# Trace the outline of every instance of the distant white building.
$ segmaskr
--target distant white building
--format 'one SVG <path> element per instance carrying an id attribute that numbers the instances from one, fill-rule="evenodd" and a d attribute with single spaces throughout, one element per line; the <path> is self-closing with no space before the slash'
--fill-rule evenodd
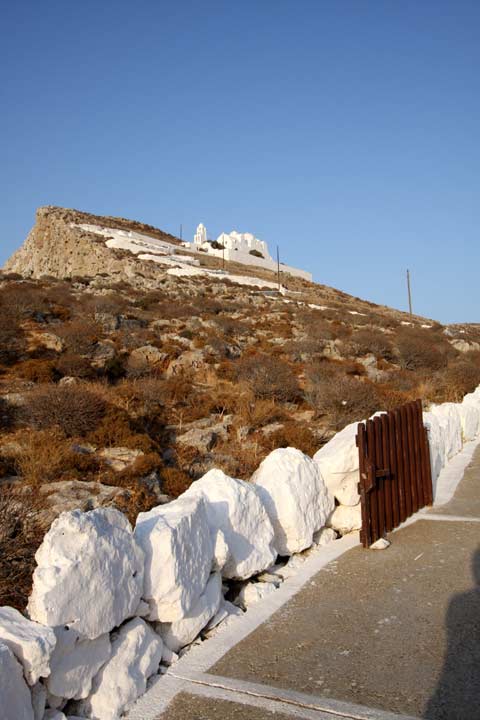
<path id="1" fill-rule="evenodd" d="M 189 246 L 195 251 L 205 252 L 210 255 L 223 258 L 228 261 L 233 261 L 249 265 L 253 265 L 275 271 L 277 270 L 277 263 L 271 256 L 266 242 L 257 238 L 251 233 L 241 233 L 234 231 L 228 233 L 222 232 L 213 244 L 207 240 L 207 234 L 205 226 L 200 223 L 195 234 L 193 243 Z M 281 263 L 281 271 L 311 281 L 312 277 L 311 273 L 291 267 Z"/>

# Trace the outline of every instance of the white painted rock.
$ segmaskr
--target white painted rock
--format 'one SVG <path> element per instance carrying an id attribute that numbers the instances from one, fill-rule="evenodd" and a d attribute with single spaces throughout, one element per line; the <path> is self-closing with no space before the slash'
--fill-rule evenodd
<path id="1" fill-rule="evenodd" d="M 2 720 L 34 720 L 34 716 L 30 691 L 24 679 L 22 668 L 17 660 L 8 646 L 0 642 L 0 692 L 1 714 Z"/>
<path id="2" fill-rule="evenodd" d="M 334 508 L 334 500 L 327 490 L 317 463 L 297 449 L 289 447 L 276 449 L 263 460 L 251 479 L 256 487 L 274 528 L 274 546 L 280 555 L 289 555 L 299 552 L 312 545 L 314 532 L 321 528 Z"/>
<path id="3" fill-rule="evenodd" d="M 438 417 L 431 412 L 423 412 L 423 423 L 427 430 L 430 450 L 430 459 L 433 485 L 435 486 L 436 481 L 441 471 L 445 464 L 446 453 L 445 440 L 445 433 L 443 428 L 440 424 Z"/>
<path id="4" fill-rule="evenodd" d="M 49 709 L 45 712 L 44 719 L 42 720 L 67 720 L 67 718 L 64 713 L 58 710 L 54 709 Z"/>
<path id="5" fill-rule="evenodd" d="M 355 506 L 351 506 L 341 505 L 337 506 L 328 521 L 329 526 L 331 527 L 342 535 L 344 535 L 355 530 L 360 530 L 362 526 L 361 509 L 360 502 Z"/>
<path id="6" fill-rule="evenodd" d="M 212 534 L 215 538 L 219 528 L 223 532 L 228 548 L 228 559 L 222 570 L 223 577 L 234 579 L 245 579 L 269 567 L 275 560 L 277 553 L 273 546 L 274 532 L 271 522 L 254 486 L 244 481 L 231 478 L 218 469 L 212 469 L 191 485 L 182 497 L 194 497 L 203 496 L 206 501 L 207 516 Z"/>
<path id="7" fill-rule="evenodd" d="M 202 634 L 205 638 L 209 638 L 217 633 L 221 629 L 226 627 L 236 618 L 243 615 L 243 611 L 238 607 L 230 602 L 222 599 L 219 609 L 214 617 L 210 621 Z"/>
<path id="8" fill-rule="evenodd" d="M 145 553 L 145 578 L 144 597 L 150 606 L 149 619 L 164 622 L 172 622 L 180 619 L 190 611 L 204 590 L 210 574 L 213 562 L 214 545 L 210 531 L 205 504 L 202 497 L 187 497 L 183 496 L 168 504 L 160 506 L 139 515 L 136 523 L 135 536 Z"/>
<path id="9" fill-rule="evenodd" d="M 94 678 L 91 693 L 85 700 L 79 702 L 76 711 L 94 720 L 115 720 L 124 712 L 128 710 L 138 697 L 145 692 L 148 678 L 158 671 L 162 655 L 162 640 L 142 618 L 134 618 L 121 627 L 119 631 L 112 634 L 112 653 L 110 659 Z"/>
<path id="10" fill-rule="evenodd" d="M 470 441 L 476 438 L 479 433 L 480 427 L 480 408 L 479 404 L 464 399 L 462 403 L 456 405 L 460 416 L 462 431 L 462 437 L 464 442 Z"/>
<path id="11" fill-rule="evenodd" d="M 454 403 L 444 403 L 440 405 L 432 405 L 431 410 L 432 414 L 437 417 L 444 434 L 446 455 L 445 462 L 457 454 L 462 448 L 462 428 L 460 414 L 458 410 L 458 406 Z"/>
<path id="12" fill-rule="evenodd" d="M 212 570 L 215 571 L 222 571 L 228 561 L 229 557 L 229 550 L 227 542 L 224 534 L 220 528 L 217 532 L 214 549 L 214 558 Z"/>
<path id="13" fill-rule="evenodd" d="M 392 543 L 385 538 L 379 538 L 378 540 L 371 545 L 369 547 L 370 550 L 382 550 L 387 549 L 390 545 Z"/>
<path id="14" fill-rule="evenodd" d="M 221 592 L 221 577 L 220 573 L 214 573 L 210 578 L 204 592 L 199 599 L 192 610 L 184 618 L 172 623 L 158 623 L 155 628 L 161 636 L 164 642 L 174 653 L 178 653 L 179 650 L 192 642 L 218 611 L 222 597 Z"/>
<path id="15" fill-rule="evenodd" d="M 83 639 L 75 629 L 69 629 L 61 625 L 55 629 L 55 635 L 57 639 L 57 643 L 51 659 L 51 673 L 47 682 L 47 686 L 50 693 L 60 697 L 79 700 L 86 697 L 90 693 L 93 678 L 110 657 L 111 647 L 108 632 L 93 640 Z"/>
<path id="16" fill-rule="evenodd" d="M 54 521 L 35 557 L 38 565 L 33 575 L 33 589 L 29 600 L 28 609 L 31 618 L 49 626 L 66 625 L 74 628 L 86 638 L 93 639 L 111 630 L 133 615 L 139 604 L 143 588 L 144 555 L 133 536 L 129 522 L 122 513 L 112 508 L 100 508 L 86 513 L 76 510 L 64 513 Z"/>
<path id="17" fill-rule="evenodd" d="M 358 423 L 356 422 L 347 426 L 338 433 L 315 454 L 313 458 L 318 465 L 322 476 L 327 487 L 341 505 L 355 506 L 359 501 L 358 487 L 359 477 L 359 464 L 358 449 L 356 445 L 356 439 Z"/>
<path id="18" fill-rule="evenodd" d="M 246 609 L 252 605 L 255 604 L 276 590 L 275 586 L 273 584 L 265 583 L 248 583 L 243 587 L 235 600 L 235 604 Z"/>
<path id="19" fill-rule="evenodd" d="M 31 697 L 33 710 L 34 720 L 43 720 L 46 706 L 47 696 L 47 692 L 45 686 L 41 682 L 37 682 L 31 689 Z"/>
<path id="20" fill-rule="evenodd" d="M 35 684 L 40 677 L 46 677 L 50 674 L 49 663 L 56 642 L 53 630 L 26 619 L 19 611 L 10 607 L 0 607 L 0 641 L 8 646 L 22 665 L 27 682 L 31 685 Z"/>
<path id="21" fill-rule="evenodd" d="M 330 527 L 326 527 L 321 529 L 321 530 L 314 534 L 314 539 L 313 537 L 314 544 L 319 546 L 323 546 L 327 545 L 336 540 L 336 535 L 334 530 Z"/>

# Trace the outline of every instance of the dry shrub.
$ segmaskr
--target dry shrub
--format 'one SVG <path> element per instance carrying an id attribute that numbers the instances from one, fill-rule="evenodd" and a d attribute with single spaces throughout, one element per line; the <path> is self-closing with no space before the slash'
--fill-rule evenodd
<path id="1" fill-rule="evenodd" d="M 105 414 L 106 408 L 103 398 L 98 394 L 89 390 L 85 386 L 71 385 L 66 386 L 46 385 L 36 389 L 27 397 L 26 404 L 27 417 L 35 428 L 44 428 L 59 427 L 68 436 L 83 436 L 95 429 L 101 421 Z"/>
<path id="2" fill-rule="evenodd" d="M 247 384 L 257 398 L 278 400 L 282 402 L 298 400 L 300 392 L 298 380 L 291 367 L 285 361 L 265 354 L 256 354 L 242 357 L 236 364 L 237 378 Z"/>
<path id="3" fill-rule="evenodd" d="M 410 370 L 421 370 L 436 371 L 446 367 L 449 355 L 453 349 L 448 342 L 436 334 L 432 334 L 428 335 L 423 331 L 413 328 L 408 328 L 401 331 L 397 337 L 397 345 L 400 357 L 400 364 L 403 369 Z"/>
<path id="4" fill-rule="evenodd" d="M 55 331 L 58 336 L 63 339 L 68 352 L 77 355 L 87 355 L 91 353 L 94 346 L 102 336 L 102 328 L 95 322 L 83 319 L 77 319 L 63 324 L 57 327 Z"/>
<path id="5" fill-rule="evenodd" d="M 125 514 L 133 527 L 140 512 L 147 512 L 158 504 L 156 496 L 145 487 L 140 485 L 136 485 L 117 495 L 114 501 L 115 507 Z"/>
<path id="6" fill-rule="evenodd" d="M 25 350 L 25 339 L 23 331 L 19 324 L 19 318 L 6 306 L 0 301 L 0 363 L 11 364 L 17 361 L 20 355 Z"/>
<path id="7" fill-rule="evenodd" d="M 33 572 L 35 568 L 35 553 L 42 541 L 46 529 L 40 521 L 38 503 L 29 493 L 9 488 L 0 488 L 0 516 L 2 520 L 0 527 L 0 606 L 11 606 L 21 611 L 25 609 L 28 597 L 31 591 Z"/>
<path id="8" fill-rule="evenodd" d="M 26 431 L 19 436 L 18 440 L 22 448 L 20 452 L 15 458 L 16 471 L 29 485 L 36 486 L 53 481 L 59 480 L 62 474 L 72 463 L 72 451 L 63 433 L 58 429 L 48 429 L 50 430 Z"/>
<path id="9" fill-rule="evenodd" d="M 95 375 L 95 371 L 88 360 L 80 355 L 71 352 L 67 352 L 59 357 L 55 364 L 55 368 L 62 377 L 74 377 L 82 379 L 93 378 Z"/>
<path id="10" fill-rule="evenodd" d="M 298 449 L 307 455 L 312 456 L 316 453 L 321 445 L 307 425 L 295 423 L 287 423 L 281 428 L 269 435 L 265 444 L 271 450 L 278 448 L 293 447 Z"/>
<path id="11" fill-rule="evenodd" d="M 18 364 L 15 369 L 16 374 L 20 377 L 26 380 L 37 383 L 50 383 L 55 377 L 55 364 L 53 361 L 43 360 L 38 360 L 30 359 Z"/>
<path id="12" fill-rule="evenodd" d="M 162 482 L 162 489 L 166 494 L 175 498 L 182 494 L 191 485 L 192 481 L 191 477 L 182 469 L 174 467 L 164 467 L 161 474 Z"/>
<path id="13" fill-rule="evenodd" d="M 346 344 L 349 355 L 359 356 L 371 354 L 378 358 L 392 360 L 394 356 L 392 343 L 387 334 L 373 328 L 364 328 L 354 333 Z"/>
<path id="14" fill-rule="evenodd" d="M 333 427 L 338 431 L 349 423 L 369 416 L 378 410 L 380 401 L 377 389 L 374 384 L 368 381 L 346 376 L 338 376 L 334 382 L 327 380 L 318 382 L 315 386 L 311 386 L 309 398 L 317 416 L 327 415 Z"/>
<path id="15" fill-rule="evenodd" d="M 140 433 L 133 427 L 129 416 L 127 412 L 121 408 L 110 405 L 96 427 L 86 435 L 86 439 L 93 444 L 103 447 L 126 447 L 132 449 L 138 449 L 148 453 L 154 448 L 154 443 L 150 437 L 144 433 Z"/>

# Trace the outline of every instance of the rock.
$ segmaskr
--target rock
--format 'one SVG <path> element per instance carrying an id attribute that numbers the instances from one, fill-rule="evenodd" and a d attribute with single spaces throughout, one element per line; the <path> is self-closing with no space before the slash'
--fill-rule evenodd
<path id="1" fill-rule="evenodd" d="M 191 350 L 184 352 L 176 359 L 171 362 L 166 373 L 168 377 L 179 375 L 183 372 L 190 370 L 197 370 L 203 368 L 205 365 L 205 359 L 203 350 Z"/>
<path id="2" fill-rule="evenodd" d="M 9 648 L 0 641 L 0 694 L 2 713 L 2 720 L 34 720 L 34 716 L 31 695 L 23 676 L 22 668 Z"/>
<path id="3" fill-rule="evenodd" d="M 136 372 L 141 373 L 145 370 L 150 369 L 161 369 L 166 362 L 168 355 L 160 350 L 156 347 L 151 345 L 147 345 L 136 349 L 135 349 L 130 353 L 127 364 L 127 370 L 131 373 L 135 374 Z"/>
<path id="4" fill-rule="evenodd" d="M 214 547 L 207 518 L 205 503 L 202 497 L 181 497 L 169 504 L 157 507 L 148 512 L 140 513 L 136 521 L 135 536 L 145 553 L 145 579 L 144 598 L 148 601 L 150 608 L 149 619 L 164 622 L 172 622 L 180 619 L 192 609 L 204 590 L 212 568 Z"/>
<path id="5" fill-rule="evenodd" d="M 256 576 L 256 581 L 259 582 L 270 583 L 276 586 L 274 587 L 279 587 L 283 581 L 282 577 L 276 574 L 272 574 L 268 572 L 264 572 Z"/>
<path id="6" fill-rule="evenodd" d="M 200 597 L 192 610 L 181 619 L 172 623 L 158 623 L 155 628 L 161 636 L 164 642 L 173 652 L 178 653 L 180 649 L 189 644 L 198 636 L 200 632 L 217 612 L 222 598 L 221 591 L 221 576 L 218 572 L 211 575 L 204 592 Z"/>
<path id="7" fill-rule="evenodd" d="M 382 550 L 387 549 L 390 545 L 392 543 L 385 538 L 380 538 L 375 542 L 369 546 L 369 549 L 374 550 Z"/>
<path id="8" fill-rule="evenodd" d="M 98 369 L 104 369 L 115 357 L 117 353 L 114 343 L 111 341 L 107 340 L 105 341 L 100 341 L 95 344 L 91 358 L 91 365 Z"/>
<path id="9" fill-rule="evenodd" d="M 59 380 L 58 385 L 61 386 L 79 385 L 81 384 L 81 380 L 79 378 L 71 376 L 64 376 Z"/>
<path id="10" fill-rule="evenodd" d="M 480 427 L 480 406 L 476 403 L 470 402 L 468 400 L 456 405 L 460 416 L 462 431 L 462 437 L 464 442 L 470 441 L 476 438 L 479 433 Z"/>
<path id="11" fill-rule="evenodd" d="M 244 481 L 231 478 L 218 469 L 212 469 L 201 478 L 193 483 L 181 497 L 196 497 L 201 496 L 205 499 L 207 516 L 212 535 L 215 539 L 219 528 L 223 532 L 228 548 L 228 559 L 222 570 L 223 577 L 234 579 L 245 579 L 266 569 L 275 561 L 277 553 L 273 546 L 274 532 L 271 522 L 254 486 Z M 216 564 L 221 564 L 218 558 Z"/>
<path id="12" fill-rule="evenodd" d="M 167 665 L 165 666 L 170 666 L 176 663 L 179 659 L 177 654 L 171 650 L 168 646 L 164 644 L 162 651 L 162 664 Z"/>
<path id="13" fill-rule="evenodd" d="M 464 353 L 472 351 L 476 351 L 480 350 L 480 344 L 476 342 L 468 342 L 464 340 L 460 339 L 453 340 L 449 342 L 460 352 Z"/>
<path id="14" fill-rule="evenodd" d="M 265 598 L 266 596 L 275 591 L 276 587 L 272 584 L 262 583 L 247 583 L 241 590 L 234 602 L 234 604 L 245 609 Z"/>
<path id="15" fill-rule="evenodd" d="M 108 466 L 112 468 L 114 471 L 118 472 L 122 471 L 132 465 L 140 457 L 144 455 L 143 451 L 136 449 L 132 449 L 124 447 L 111 447 L 103 449 L 99 452 L 99 456 L 103 458 Z"/>
<path id="16" fill-rule="evenodd" d="M 362 526 L 361 509 L 360 502 L 356 506 L 338 505 L 328 520 L 328 525 L 343 535 L 347 534 L 355 530 L 360 530 Z"/>
<path id="17" fill-rule="evenodd" d="M 332 541 L 336 540 L 336 534 L 334 530 L 329 527 L 325 527 L 319 531 L 314 534 L 313 539 L 314 544 L 318 546 L 324 546 L 331 543 Z"/>
<path id="18" fill-rule="evenodd" d="M 111 503 L 117 497 L 124 494 L 125 490 L 121 487 L 105 485 L 94 481 L 66 480 L 41 485 L 39 491 L 43 498 L 43 503 L 46 507 L 41 513 L 41 518 L 50 524 L 63 512 L 79 509 L 85 512 Z"/>
<path id="19" fill-rule="evenodd" d="M 49 350 L 60 353 L 64 348 L 64 342 L 56 335 L 49 332 L 30 331 L 29 344 L 32 350 L 40 345 Z"/>
<path id="20" fill-rule="evenodd" d="M 196 448 L 202 452 L 207 452 L 212 449 L 219 439 L 226 440 L 228 436 L 228 425 L 222 422 L 212 423 L 212 419 L 208 418 L 183 425 L 183 429 L 187 430 L 177 437 L 175 442 L 185 445 Z"/>
<path id="21" fill-rule="evenodd" d="M 329 495 L 320 472 L 318 464 L 297 449 L 289 447 L 275 450 L 266 457 L 252 477 L 251 482 L 255 484 L 274 528 L 274 546 L 280 555 L 290 555 L 303 550 L 312 544 L 313 533 L 324 525 L 334 506 L 333 497 Z"/>
<path id="22" fill-rule="evenodd" d="M 423 412 L 423 423 L 427 430 L 430 452 L 430 459 L 432 476 L 432 480 L 434 484 L 445 464 L 446 453 L 445 442 L 445 434 L 441 426 L 437 416 L 430 412 Z"/>
<path id="23" fill-rule="evenodd" d="M 124 712 L 128 710 L 138 697 L 145 692 L 148 678 L 157 672 L 162 658 L 162 641 L 144 620 L 136 617 L 121 627 L 119 631 L 112 634 L 112 651 L 110 659 L 102 668 L 93 680 L 92 690 L 88 697 L 75 707 L 75 711 L 94 720 L 116 720 Z"/>
<path id="24" fill-rule="evenodd" d="M 445 443 L 445 461 L 448 461 L 462 449 L 462 427 L 460 415 L 458 407 L 455 403 L 443 403 L 442 405 L 431 405 L 431 413 L 436 416 L 443 431 Z"/>
<path id="25" fill-rule="evenodd" d="M 359 465 L 358 450 L 356 446 L 357 422 L 350 424 L 338 433 L 315 454 L 313 459 L 318 465 L 327 488 L 331 492 L 341 505 L 355 506 L 359 501 L 357 486 L 359 481 Z"/>
<path id="26" fill-rule="evenodd" d="M 33 576 L 33 587 L 28 606 L 30 617 L 34 620 L 50 626 L 63 625 L 73 628 L 86 638 L 94 639 L 118 626 L 134 613 L 140 601 L 143 588 L 144 554 L 133 536 L 129 522 L 123 514 L 112 508 L 100 508 L 87 513 L 76 510 L 62 514 L 52 525 L 35 556 L 38 565 Z"/>
<path id="27" fill-rule="evenodd" d="M 50 672 L 49 663 L 56 641 L 53 630 L 26 619 L 19 611 L 10 607 L 0 607 L 0 641 L 9 647 L 17 659 L 22 665 L 26 680 L 30 685 L 34 685 L 41 677 L 47 677 Z"/>
<path id="28" fill-rule="evenodd" d="M 46 706 L 47 696 L 47 692 L 45 686 L 41 682 L 37 682 L 31 689 L 31 697 L 33 710 L 34 720 L 43 720 Z"/>
<path id="29" fill-rule="evenodd" d="M 93 640 L 83 640 L 76 630 L 67 628 L 59 625 L 55 630 L 55 635 L 57 639 L 57 643 L 51 659 L 51 673 L 47 682 L 47 686 L 50 693 L 60 697 L 78 700 L 87 697 L 91 689 L 92 679 L 110 657 L 111 647 L 108 632 Z"/>
<path id="30" fill-rule="evenodd" d="M 214 558 L 212 568 L 212 570 L 221 572 L 225 566 L 228 561 L 229 555 L 229 550 L 227 542 L 223 531 L 219 529 L 216 536 L 214 548 Z"/>
<path id="31" fill-rule="evenodd" d="M 208 638 L 217 633 L 221 626 L 223 628 L 229 625 L 232 620 L 243 615 L 243 611 L 232 603 L 223 599 L 222 599 L 218 610 L 206 626 L 202 632 L 202 637 Z"/>
<path id="32" fill-rule="evenodd" d="M 59 710 L 53 709 L 49 709 L 45 712 L 44 719 L 45 720 L 67 720 L 67 718 L 64 713 Z"/>

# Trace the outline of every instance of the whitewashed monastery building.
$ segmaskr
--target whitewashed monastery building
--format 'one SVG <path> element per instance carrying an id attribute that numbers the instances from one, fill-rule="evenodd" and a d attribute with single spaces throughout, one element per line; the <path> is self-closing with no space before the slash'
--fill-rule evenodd
<path id="1" fill-rule="evenodd" d="M 252 265 L 275 271 L 277 267 L 277 262 L 271 256 L 266 242 L 259 239 L 250 233 L 241 233 L 234 231 L 228 233 L 222 232 L 214 243 L 207 239 L 206 227 L 200 223 L 194 236 L 193 243 L 189 244 L 190 249 L 197 252 L 204 252 L 210 255 L 223 258 L 227 261 L 233 261 L 248 265 Z M 281 263 L 281 272 L 290 274 L 311 281 L 313 276 L 307 272 Z"/>

